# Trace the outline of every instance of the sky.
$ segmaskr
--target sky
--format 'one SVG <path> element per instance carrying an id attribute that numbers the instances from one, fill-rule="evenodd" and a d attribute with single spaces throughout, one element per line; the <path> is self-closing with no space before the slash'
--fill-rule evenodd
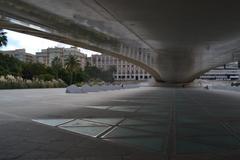
<path id="1" fill-rule="evenodd" d="M 51 47 L 63 47 L 68 48 L 72 46 L 70 45 L 69 45 L 53 41 L 37 37 L 24 34 L 8 30 L 4 30 L 7 32 L 8 44 L 6 47 L 2 47 L 1 50 L 6 50 L 25 49 L 27 53 L 35 54 L 37 52 L 41 51 L 41 49 L 45 49 Z M 100 54 L 100 53 L 92 51 L 86 49 L 80 48 L 81 52 L 86 54 L 89 56 L 91 56 L 93 54 Z"/>

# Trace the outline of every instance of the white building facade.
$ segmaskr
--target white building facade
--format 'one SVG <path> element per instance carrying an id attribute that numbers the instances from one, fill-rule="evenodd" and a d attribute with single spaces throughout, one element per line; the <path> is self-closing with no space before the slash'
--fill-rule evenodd
<path id="1" fill-rule="evenodd" d="M 110 67 L 114 67 L 116 70 L 117 71 L 113 74 L 114 80 L 119 81 L 144 81 L 152 78 L 152 76 L 143 69 L 137 66 L 127 62 L 111 56 L 105 55 L 92 55 L 88 60 L 91 66 L 95 66 L 100 69 L 105 70 L 109 69 Z"/>
<path id="2" fill-rule="evenodd" d="M 61 59 L 62 63 L 63 67 L 65 63 L 65 61 L 69 55 L 73 55 L 77 57 L 80 62 L 80 66 L 83 70 L 84 69 L 87 63 L 87 55 L 81 53 L 80 49 L 79 49 L 75 47 L 67 48 L 62 48 L 57 47 L 53 48 L 49 48 L 41 50 L 41 52 L 37 52 L 36 55 L 37 62 L 44 64 L 48 66 L 51 66 L 51 64 L 54 58 L 57 57 Z"/>
<path id="3" fill-rule="evenodd" d="M 2 54 L 7 55 L 14 57 L 23 62 L 28 63 L 32 63 L 36 62 L 36 58 L 35 55 L 28 53 L 27 54 L 25 49 L 17 49 L 15 50 L 1 51 Z"/>
<path id="4" fill-rule="evenodd" d="M 216 68 L 216 69 L 211 70 L 203 75 L 199 77 L 201 78 L 199 79 L 214 80 L 239 80 L 240 78 L 240 63 L 238 62 L 234 62 L 227 64 Z"/>

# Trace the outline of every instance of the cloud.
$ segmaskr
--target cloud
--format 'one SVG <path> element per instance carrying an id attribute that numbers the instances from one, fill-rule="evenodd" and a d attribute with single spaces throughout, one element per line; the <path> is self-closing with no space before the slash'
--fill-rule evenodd
<path id="1" fill-rule="evenodd" d="M 8 43 L 7 47 L 3 47 L 2 50 L 12 50 L 16 49 L 25 48 L 27 53 L 35 54 L 37 52 L 41 51 L 41 49 L 45 49 L 51 47 L 55 47 L 55 46 L 59 47 L 63 47 L 68 48 L 72 46 L 65 44 L 49 40 L 33 36 L 20 33 L 12 31 L 6 30 L 8 39 Z M 90 56 L 93 54 L 100 54 L 100 53 L 80 48 L 82 52 Z"/>
<path id="2" fill-rule="evenodd" d="M 89 56 L 96 54 L 99 54 L 97 55 L 101 54 L 101 53 L 89 50 L 88 49 L 80 48 L 81 52 L 88 55 Z"/>
<path id="3" fill-rule="evenodd" d="M 26 52 L 34 54 L 42 49 L 46 48 L 51 47 L 59 46 L 60 45 L 64 47 L 71 47 L 68 45 L 64 44 L 60 44 L 60 43 L 45 39 L 28 35 L 11 31 L 7 30 L 6 29 L 8 40 L 8 46 L 2 49 L 6 50 L 13 49 L 25 48 L 26 50 Z"/>

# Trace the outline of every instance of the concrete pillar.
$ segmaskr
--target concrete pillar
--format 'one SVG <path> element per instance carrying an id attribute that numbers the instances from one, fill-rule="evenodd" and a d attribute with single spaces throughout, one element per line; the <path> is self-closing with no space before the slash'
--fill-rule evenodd
<path id="1" fill-rule="evenodd" d="M 132 64 L 129 64 L 129 77 L 132 81 Z"/>
<path id="2" fill-rule="evenodd" d="M 98 67 L 98 56 L 96 56 L 96 67 Z"/>
<path id="3" fill-rule="evenodd" d="M 114 58 L 114 62 L 116 59 L 116 76 L 117 76 L 116 80 L 119 80 L 119 70 L 118 65 L 119 61 L 118 63 L 119 60 L 116 58 Z"/>
<path id="4" fill-rule="evenodd" d="M 144 50 L 146 49 L 142 48 L 141 49 L 141 61 L 144 62 Z"/>
<path id="5" fill-rule="evenodd" d="M 130 48 L 128 46 L 124 46 L 123 51 L 123 55 L 126 56 L 127 56 L 128 52 L 128 48 Z"/>
<path id="6" fill-rule="evenodd" d="M 127 66 L 128 64 L 125 60 L 125 80 L 127 80 Z"/>
<path id="7" fill-rule="evenodd" d="M 149 53 L 146 53 L 146 64 L 149 65 Z"/>
<path id="8" fill-rule="evenodd" d="M 131 46 L 130 51 L 130 55 L 129 55 L 132 59 L 133 57 L 133 48 Z"/>
<path id="9" fill-rule="evenodd" d="M 121 60 L 121 80 L 123 80 L 123 72 L 124 74 L 123 65 L 123 60 Z"/>
<path id="10" fill-rule="evenodd" d="M 104 70 L 107 70 L 107 56 L 105 54 L 104 59 Z"/>
<path id="11" fill-rule="evenodd" d="M 124 46 L 122 43 L 120 46 L 120 54 L 124 53 L 123 52 Z"/>
<path id="12" fill-rule="evenodd" d="M 138 59 L 138 48 L 135 48 L 134 55 L 135 55 L 134 58 L 137 59 Z"/>

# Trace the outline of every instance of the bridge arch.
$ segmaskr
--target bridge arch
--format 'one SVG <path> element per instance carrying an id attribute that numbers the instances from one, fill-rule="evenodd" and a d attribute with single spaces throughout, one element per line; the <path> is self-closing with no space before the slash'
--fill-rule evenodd
<path id="1" fill-rule="evenodd" d="M 133 48 L 124 44 L 120 42 L 116 42 L 112 47 L 111 44 L 107 44 L 106 46 L 96 45 L 86 42 L 81 41 L 83 40 L 76 39 L 66 36 L 62 34 L 58 34 L 55 32 L 49 32 L 46 30 L 40 30 L 26 26 L 18 24 L 13 23 L 5 19 L 6 20 L 1 20 L 0 27 L 6 29 L 30 35 L 47 39 L 67 44 L 73 45 L 75 46 L 84 48 L 98 52 L 111 56 L 115 57 L 133 64 L 138 66 L 145 70 L 154 77 L 156 81 L 161 81 L 160 75 L 156 69 L 154 69 L 154 59 L 150 53 L 144 52 L 145 51 L 150 51 L 149 49 L 137 47 Z M 141 50 L 142 54 L 146 54 L 144 55 L 148 57 L 147 64 L 145 61 L 141 60 L 141 57 L 139 57 L 138 50 Z M 128 52 L 131 50 L 135 50 L 135 54 L 132 54 L 132 52 Z"/>

